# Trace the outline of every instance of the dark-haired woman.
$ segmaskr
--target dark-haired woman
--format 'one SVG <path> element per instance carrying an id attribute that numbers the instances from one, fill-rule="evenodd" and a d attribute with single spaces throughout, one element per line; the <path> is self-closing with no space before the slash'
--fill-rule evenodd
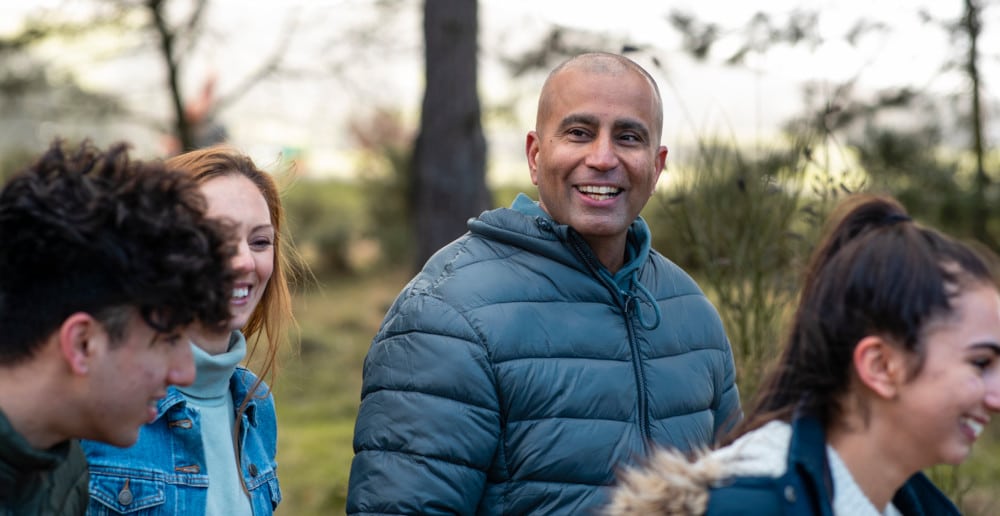
<path id="1" fill-rule="evenodd" d="M 93 442 L 84 442 L 91 473 L 89 514 L 238 515 L 270 515 L 281 499 L 276 470 L 276 419 L 273 398 L 263 378 L 272 376 L 280 345 L 286 341 L 287 327 L 293 323 L 286 266 L 291 250 L 282 239 L 283 211 L 274 179 L 254 165 L 250 158 L 227 146 L 216 146 L 181 154 L 166 161 L 167 168 L 185 171 L 196 179 L 207 202 L 208 216 L 227 221 L 236 235 L 237 253 L 231 264 L 237 274 L 229 304 L 230 324 L 222 330 L 195 327 L 188 333 L 197 371 L 194 385 L 171 389 L 158 405 L 156 418 L 142 428 L 137 445 L 124 450 Z M 239 364 L 252 360 L 259 367 L 260 377 Z"/>
<path id="2" fill-rule="evenodd" d="M 773 372 L 767 377 L 748 414 L 727 446 L 691 460 L 664 450 L 642 468 L 626 470 L 606 512 L 610 514 L 707 514 L 938 515 L 959 514 L 954 505 L 919 471 L 937 464 L 958 464 L 964 460 L 992 414 L 1000 410 L 1000 296 L 986 261 L 969 247 L 912 221 L 898 202 L 886 197 L 856 196 L 838 207 L 821 243 L 812 257 L 787 343 Z"/>

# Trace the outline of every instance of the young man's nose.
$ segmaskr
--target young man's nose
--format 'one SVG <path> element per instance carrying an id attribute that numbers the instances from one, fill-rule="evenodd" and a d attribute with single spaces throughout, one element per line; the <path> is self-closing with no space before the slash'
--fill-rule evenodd
<path id="1" fill-rule="evenodd" d="M 196 373 L 194 361 L 190 343 L 176 345 L 176 351 L 171 355 L 171 362 L 169 366 L 167 378 L 167 383 L 171 385 L 185 386 L 190 385 L 194 382 Z"/>

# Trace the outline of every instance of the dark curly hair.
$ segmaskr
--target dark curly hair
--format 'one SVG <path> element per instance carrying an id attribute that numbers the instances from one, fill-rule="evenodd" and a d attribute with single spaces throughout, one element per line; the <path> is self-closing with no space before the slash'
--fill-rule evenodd
<path id="1" fill-rule="evenodd" d="M 59 139 L 31 166 L 11 178 L 0 193 L 0 364 L 11 364 L 30 358 L 45 339 L 73 312 L 87 312 L 103 323 L 114 341 L 120 341 L 128 319 L 122 312 L 135 310 L 152 329 L 166 334 L 196 321 L 209 326 L 223 326 L 230 317 L 228 305 L 234 276 L 229 264 L 235 251 L 223 223 L 205 218 L 205 201 L 189 175 L 168 169 L 161 163 L 129 160 L 126 143 L 113 144 L 105 153 L 86 141 L 74 150 L 67 150 Z"/>

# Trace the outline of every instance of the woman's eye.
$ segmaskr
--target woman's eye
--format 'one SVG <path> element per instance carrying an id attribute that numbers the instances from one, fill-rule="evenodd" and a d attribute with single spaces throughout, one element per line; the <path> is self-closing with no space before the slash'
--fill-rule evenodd
<path id="1" fill-rule="evenodd" d="M 262 238 L 251 240 L 250 244 L 253 248 L 257 249 L 261 249 L 269 247 L 272 245 L 272 241 L 270 239 Z"/>
<path id="2" fill-rule="evenodd" d="M 991 357 L 987 358 L 981 358 L 973 359 L 971 362 L 977 369 L 984 370 L 988 369 L 994 363 L 994 359 Z"/>

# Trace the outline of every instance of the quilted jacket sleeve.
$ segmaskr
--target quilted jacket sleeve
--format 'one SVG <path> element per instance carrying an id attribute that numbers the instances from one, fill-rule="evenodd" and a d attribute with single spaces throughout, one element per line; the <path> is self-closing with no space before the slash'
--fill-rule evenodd
<path id="1" fill-rule="evenodd" d="M 718 441 L 741 420 L 743 415 L 739 397 L 739 393 L 736 383 L 735 365 L 731 348 L 727 341 L 721 370 L 718 376 L 722 384 L 717 388 L 717 392 L 721 393 L 715 403 L 714 412 L 715 427 L 714 432 L 714 439 Z"/>
<path id="2" fill-rule="evenodd" d="M 500 421 L 495 383 L 489 359 L 478 335 L 461 314 L 437 298 L 423 294 L 404 294 L 391 309 L 365 360 L 361 401 L 354 436 L 355 456 L 351 467 L 347 504 L 348 514 L 474 514 L 484 490 L 487 472 L 499 443 Z"/>

